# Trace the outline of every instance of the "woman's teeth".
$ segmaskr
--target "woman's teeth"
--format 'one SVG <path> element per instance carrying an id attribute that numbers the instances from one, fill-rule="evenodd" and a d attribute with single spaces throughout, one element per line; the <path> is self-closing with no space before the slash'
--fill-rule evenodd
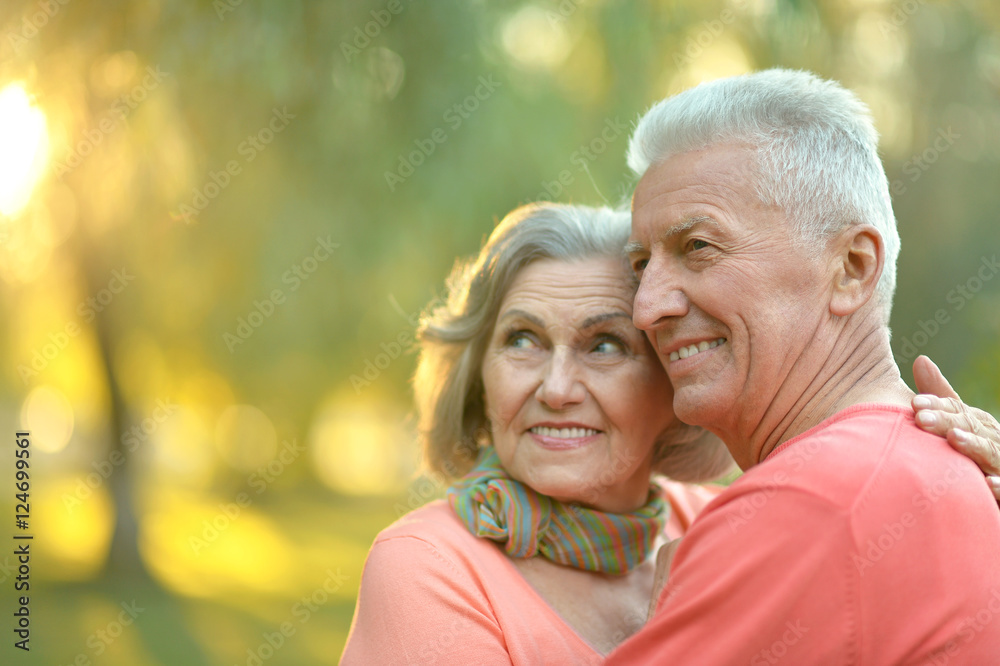
<path id="1" fill-rule="evenodd" d="M 543 436 L 564 439 L 571 439 L 580 438 L 597 435 L 600 431 L 594 429 L 584 428 L 565 428 L 559 429 L 542 426 L 538 426 L 530 428 L 530 432 Z"/>
<path id="2" fill-rule="evenodd" d="M 676 361 L 680 359 L 685 359 L 708 349 L 714 348 L 725 342 L 725 338 L 721 337 L 712 341 L 702 341 L 696 345 L 694 344 L 684 347 L 676 351 L 670 353 L 669 358 L 670 361 Z"/>

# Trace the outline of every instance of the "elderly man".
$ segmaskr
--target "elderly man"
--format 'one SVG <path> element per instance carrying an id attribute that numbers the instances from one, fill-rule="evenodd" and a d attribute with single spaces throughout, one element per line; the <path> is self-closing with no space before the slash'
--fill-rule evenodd
<path id="1" fill-rule="evenodd" d="M 633 321 L 649 334 L 673 383 L 676 415 L 719 434 L 746 473 L 702 513 L 677 552 L 650 624 L 613 654 L 608 663 L 735 664 L 988 664 L 1000 660 L 1000 515 L 977 467 L 939 439 L 917 429 L 910 404 L 913 397 L 893 361 L 888 325 L 899 240 L 868 108 L 840 85 L 800 72 L 772 70 L 708 83 L 659 103 L 642 118 L 630 142 L 629 163 L 642 176 L 633 198 L 633 234 L 628 250 L 639 282 Z"/>

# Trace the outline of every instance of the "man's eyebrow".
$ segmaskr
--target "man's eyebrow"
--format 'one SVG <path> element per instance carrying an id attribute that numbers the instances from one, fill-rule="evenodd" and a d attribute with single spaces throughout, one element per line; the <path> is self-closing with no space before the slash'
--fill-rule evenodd
<path id="1" fill-rule="evenodd" d="M 646 250 L 645 246 L 642 242 L 638 241 L 629 241 L 625 246 L 624 251 L 626 255 L 630 255 L 634 253 L 641 252 Z"/>
<path id="2" fill-rule="evenodd" d="M 668 239 L 690 229 L 699 224 L 705 223 L 718 227 L 718 223 L 714 218 L 702 215 L 686 217 L 680 222 L 667 229 L 660 234 L 659 239 L 661 241 Z M 639 241 L 629 241 L 625 247 L 625 254 L 647 251 L 645 244 Z"/>
<path id="3" fill-rule="evenodd" d="M 718 222 L 713 218 L 708 216 L 701 215 L 697 216 L 691 216 L 687 217 L 681 222 L 668 229 L 661 234 L 660 238 L 665 239 L 677 235 L 694 227 L 699 224 L 705 223 L 718 227 Z"/>

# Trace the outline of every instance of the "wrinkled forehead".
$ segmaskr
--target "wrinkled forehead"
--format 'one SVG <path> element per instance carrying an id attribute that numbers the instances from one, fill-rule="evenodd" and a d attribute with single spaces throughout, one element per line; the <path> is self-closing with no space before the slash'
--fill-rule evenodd
<path id="1" fill-rule="evenodd" d="M 539 259 L 524 266 L 515 275 L 502 299 L 501 310 L 516 306 L 534 308 L 542 306 L 564 310 L 586 310 L 619 308 L 631 315 L 632 305 L 636 284 L 623 251 L 612 256 L 594 256 L 577 259 Z"/>
<path id="2" fill-rule="evenodd" d="M 679 235 L 688 230 L 702 225 L 715 226 L 716 230 L 733 229 L 744 226 L 784 221 L 784 214 L 775 206 L 762 202 L 754 149 L 738 144 L 718 144 L 707 148 L 680 154 L 652 165 L 640 179 L 632 200 L 632 225 L 628 249 L 634 252 L 640 244 L 646 249 L 652 244 Z M 783 226 L 773 231 L 779 234 L 790 234 L 793 230 Z"/>

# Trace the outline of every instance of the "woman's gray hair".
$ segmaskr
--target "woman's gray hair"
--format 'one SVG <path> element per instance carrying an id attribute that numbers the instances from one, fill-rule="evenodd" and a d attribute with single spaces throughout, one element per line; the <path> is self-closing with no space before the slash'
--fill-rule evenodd
<path id="1" fill-rule="evenodd" d="M 797 227 L 803 242 L 819 247 L 818 241 L 853 224 L 870 224 L 880 232 L 885 248 L 885 262 L 876 293 L 888 323 L 896 281 L 896 265 L 900 244 L 886 176 L 877 152 L 878 135 L 866 104 L 836 82 L 823 80 L 808 72 L 773 69 L 707 82 L 657 103 L 641 118 L 629 141 L 628 165 L 641 177 L 650 166 L 682 153 L 722 143 L 747 143 L 755 152 L 758 172 L 757 195 L 763 204 L 781 207 Z"/>
<path id="2" fill-rule="evenodd" d="M 428 468 L 448 478 L 460 477 L 474 465 L 480 446 L 489 441 L 489 423 L 485 408 L 480 366 L 495 325 L 500 303 L 517 274 L 528 264 L 541 259 L 573 260 L 594 257 L 620 257 L 624 279 L 630 272 L 623 248 L 630 234 L 630 216 L 627 212 L 542 202 L 519 207 L 507 215 L 494 230 L 476 258 L 457 263 L 446 283 L 448 294 L 444 303 L 425 312 L 418 329 L 419 359 L 413 382 L 418 418 L 418 430 Z M 699 481 L 715 478 L 732 467 L 732 461 L 723 443 L 706 431 L 677 422 L 659 438 L 655 469 L 679 481 Z"/>

